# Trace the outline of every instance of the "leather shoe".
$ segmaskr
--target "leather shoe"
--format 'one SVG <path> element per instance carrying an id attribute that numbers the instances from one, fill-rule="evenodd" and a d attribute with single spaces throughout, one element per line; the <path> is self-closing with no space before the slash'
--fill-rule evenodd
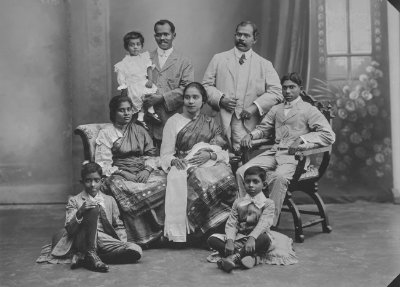
<path id="1" fill-rule="evenodd" d="M 108 272 L 109 268 L 105 263 L 103 263 L 94 250 L 90 250 L 86 253 L 85 260 L 85 267 L 90 270 L 97 272 Z"/>
<path id="2" fill-rule="evenodd" d="M 84 258 L 82 254 L 74 254 L 71 260 L 71 264 L 70 268 L 72 269 L 76 269 L 82 266 L 83 264 L 83 260 Z"/>
<path id="3" fill-rule="evenodd" d="M 249 269 L 253 268 L 258 262 L 257 261 L 257 257 L 253 256 L 246 256 L 241 259 L 241 264 L 242 264 L 244 268 Z"/>

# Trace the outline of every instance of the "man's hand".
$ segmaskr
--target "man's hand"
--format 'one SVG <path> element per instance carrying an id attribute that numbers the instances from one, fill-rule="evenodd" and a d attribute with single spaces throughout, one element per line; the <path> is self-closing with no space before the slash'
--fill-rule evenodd
<path id="1" fill-rule="evenodd" d="M 257 111 L 258 113 L 258 108 L 254 103 L 247 108 L 241 111 L 240 118 L 244 120 L 250 119 Z"/>
<path id="2" fill-rule="evenodd" d="M 237 100 L 239 99 L 232 99 L 228 98 L 225 96 L 223 96 L 220 101 L 220 103 L 221 107 L 225 109 L 230 112 L 234 110 L 237 104 Z"/>
<path id="3" fill-rule="evenodd" d="M 296 139 L 289 147 L 288 151 L 289 155 L 294 155 L 296 152 L 298 148 L 298 146 L 302 143 L 302 139 L 300 137 Z"/>
<path id="4" fill-rule="evenodd" d="M 186 160 L 182 159 L 180 159 L 176 158 L 171 161 L 171 166 L 175 166 L 178 170 L 185 170 L 187 168 L 187 164 Z"/>
<path id="5" fill-rule="evenodd" d="M 251 236 L 250 236 L 247 241 L 244 247 L 247 255 L 248 253 L 249 255 L 254 254 L 255 250 L 255 238 Z"/>
<path id="6" fill-rule="evenodd" d="M 151 82 L 153 81 L 148 80 L 145 85 L 146 88 L 152 88 L 153 83 Z"/>
<path id="7" fill-rule="evenodd" d="M 240 144 L 242 147 L 247 148 L 251 148 L 252 146 L 252 139 L 250 134 L 248 134 L 242 138 Z"/>
<path id="8" fill-rule="evenodd" d="M 143 102 L 144 106 L 147 107 L 153 106 L 158 104 L 162 103 L 164 98 L 163 97 L 161 94 L 156 93 L 154 94 L 148 94 L 144 95 Z"/>
<path id="9" fill-rule="evenodd" d="M 225 247 L 225 256 L 228 256 L 233 254 L 234 250 L 234 241 L 232 239 L 228 239 L 226 242 Z"/>
<path id="10" fill-rule="evenodd" d="M 84 213 L 88 210 L 95 208 L 97 205 L 97 203 L 93 201 L 89 200 L 85 201 L 84 202 L 81 206 L 77 211 L 76 214 L 76 216 L 78 219 L 82 218 Z"/>
<path id="11" fill-rule="evenodd" d="M 140 171 L 137 175 L 136 182 L 142 183 L 146 183 L 150 175 L 150 171 L 146 170 L 142 170 L 144 171 Z"/>

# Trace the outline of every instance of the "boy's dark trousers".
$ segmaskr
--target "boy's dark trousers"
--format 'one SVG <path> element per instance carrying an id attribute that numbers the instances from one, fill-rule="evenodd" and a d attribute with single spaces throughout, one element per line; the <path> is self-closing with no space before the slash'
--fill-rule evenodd
<path id="1" fill-rule="evenodd" d="M 74 236 L 73 251 L 85 254 L 89 251 L 95 251 L 104 262 L 114 264 L 133 263 L 140 259 L 142 252 L 139 246 L 130 242 L 124 242 L 119 239 L 111 225 L 107 220 L 104 209 L 100 206 L 89 210 L 84 213 L 82 221 L 78 230 Z M 103 224 L 103 229 L 109 232 L 105 232 L 98 230 L 98 223 L 99 219 Z M 113 236 L 110 235 L 106 233 L 111 233 Z"/>

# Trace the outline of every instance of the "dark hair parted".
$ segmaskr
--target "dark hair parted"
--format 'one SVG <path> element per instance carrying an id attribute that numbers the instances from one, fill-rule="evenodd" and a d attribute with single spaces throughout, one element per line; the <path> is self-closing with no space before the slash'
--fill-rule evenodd
<path id="1" fill-rule="evenodd" d="M 162 20 L 157 21 L 154 25 L 154 32 L 156 32 L 156 26 L 160 25 L 161 26 L 166 25 L 164 24 L 168 24 L 170 27 L 171 33 L 174 34 L 175 32 L 175 26 L 171 21 L 164 19 Z"/>
<path id="2" fill-rule="evenodd" d="M 262 168 L 259 166 L 252 166 L 248 168 L 247 168 L 244 173 L 244 179 L 247 176 L 251 175 L 255 175 L 259 176 L 259 178 L 263 181 L 261 182 L 265 182 L 266 178 L 266 171 Z"/>
<path id="3" fill-rule="evenodd" d="M 90 162 L 83 165 L 81 171 L 81 178 L 83 181 L 86 177 L 88 175 L 92 173 L 98 173 L 101 178 L 103 174 L 102 169 L 100 165 L 94 162 Z"/>
<path id="4" fill-rule="evenodd" d="M 122 102 L 128 102 L 132 108 L 133 106 L 133 104 L 131 99 L 127 96 L 121 95 L 117 95 L 112 98 L 109 103 L 109 115 L 111 122 L 115 123 L 116 113 Z"/>
<path id="5" fill-rule="evenodd" d="M 134 31 L 127 33 L 123 38 L 124 47 L 128 52 L 128 48 L 130 40 L 137 39 L 139 39 L 143 47 L 144 43 L 144 38 L 142 34 L 138 32 Z"/>
<path id="6" fill-rule="evenodd" d="M 295 83 L 299 86 L 302 86 L 302 80 L 299 74 L 295 72 L 291 72 L 291 73 L 284 75 L 281 79 L 281 86 L 285 81 L 289 80 Z"/>
<path id="7" fill-rule="evenodd" d="M 239 27 L 247 26 L 248 25 L 252 26 L 253 30 L 253 36 L 255 40 L 257 40 L 259 35 L 258 28 L 255 23 L 254 23 L 250 21 L 243 21 L 239 23 L 236 28 L 236 32 L 237 32 Z"/>
<path id="8" fill-rule="evenodd" d="M 183 97 L 186 93 L 187 89 L 193 87 L 197 89 L 200 93 L 202 97 L 202 101 L 203 103 L 207 103 L 208 97 L 207 92 L 202 84 L 198 82 L 191 82 L 184 88 L 183 93 Z"/>

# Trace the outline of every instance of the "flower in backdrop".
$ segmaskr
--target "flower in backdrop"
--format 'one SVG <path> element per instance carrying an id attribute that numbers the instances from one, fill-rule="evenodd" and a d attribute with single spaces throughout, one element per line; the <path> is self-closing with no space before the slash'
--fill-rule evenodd
<path id="1" fill-rule="evenodd" d="M 389 105 L 386 101 L 385 97 L 382 97 L 382 91 L 379 87 L 380 81 L 383 76 L 383 72 L 379 68 L 380 64 L 376 61 L 371 61 L 370 65 L 366 67 L 364 72 L 359 75 L 357 80 L 346 83 L 341 86 L 335 86 L 319 79 L 313 79 L 318 83 L 310 90 L 310 94 L 319 100 L 329 100 L 333 105 L 337 116 L 334 121 L 333 127 L 337 137 L 336 142 L 333 147 L 331 160 L 327 173 L 327 178 L 345 183 L 356 177 L 377 183 L 377 179 L 386 179 L 392 175 L 392 171 L 391 158 L 392 150 L 389 130 L 385 127 L 390 126 L 388 109 Z"/>

